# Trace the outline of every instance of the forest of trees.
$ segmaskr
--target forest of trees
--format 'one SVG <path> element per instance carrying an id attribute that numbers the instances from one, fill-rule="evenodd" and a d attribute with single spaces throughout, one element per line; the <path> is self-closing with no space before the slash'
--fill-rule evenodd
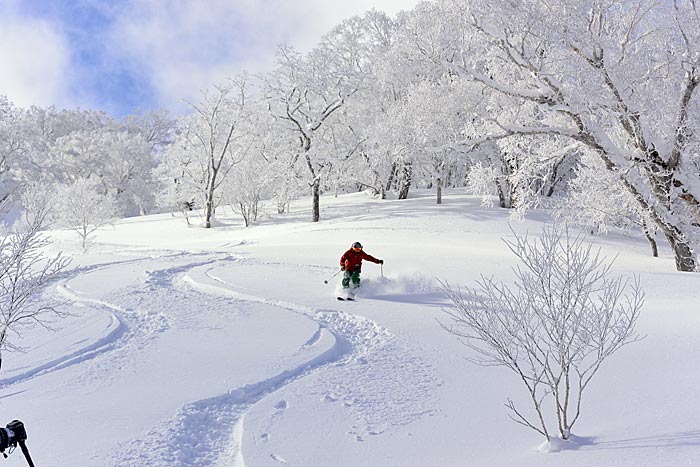
<path id="1" fill-rule="evenodd" d="M 443 188 L 468 187 L 487 203 L 510 209 L 516 217 L 536 206 L 545 206 L 564 219 L 593 230 L 638 229 L 646 235 L 655 254 L 657 232 L 670 244 L 679 271 L 697 271 L 700 242 L 700 5 L 693 0 L 653 1 L 571 0 L 438 0 L 424 3 L 393 18 L 375 10 L 346 20 L 328 32 L 313 49 L 303 54 L 290 47 L 280 47 L 274 68 L 255 77 L 242 72 L 205 90 L 186 114 L 174 116 L 160 110 L 117 120 L 98 110 L 21 109 L 0 95 L 0 199 L 8 216 L 46 203 L 53 207 L 55 223 L 66 222 L 74 208 L 67 197 L 82 195 L 81 206 L 91 205 L 96 225 L 106 218 L 201 209 L 205 228 L 214 225 L 217 206 L 229 205 L 242 215 L 247 226 L 255 222 L 261 200 L 272 200 L 282 214 L 294 198 L 311 194 L 310 221 L 320 220 L 320 195 L 329 192 L 370 190 L 379 197 L 406 198 L 413 187 L 435 189 L 438 204 Z"/>

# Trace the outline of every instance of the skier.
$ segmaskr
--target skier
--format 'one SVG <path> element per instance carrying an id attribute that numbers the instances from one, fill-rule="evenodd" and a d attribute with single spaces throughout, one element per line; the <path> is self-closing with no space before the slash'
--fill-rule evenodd
<path id="1" fill-rule="evenodd" d="M 383 264 L 384 263 L 382 259 L 378 259 L 364 252 L 360 242 L 356 242 L 340 257 L 340 265 L 341 271 L 344 271 L 342 282 L 343 289 L 346 290 L 350 288 L 350 281 L 353 285 L 353 289 L 360 287 L 360 277 L 362 262 L 363 259 L 379 264 Z M 342 297 L 337 298 L 342 299 Z"/>

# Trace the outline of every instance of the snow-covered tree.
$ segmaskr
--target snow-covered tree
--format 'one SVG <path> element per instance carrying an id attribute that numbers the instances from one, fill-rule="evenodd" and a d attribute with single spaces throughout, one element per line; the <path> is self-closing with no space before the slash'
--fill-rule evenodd
<path id="1" fill-rule="evenodd" d="M 515 281 L 512 285 L 483 276 L 476 289 L 460 290 L 445 286 L 444 291 L 454 305 L 445 310 L 453 322 L 444 328 L 462 338 L 464 343 L 475 352 L 472 361 L 487 366 L 503 366 L 516 373 L 527 389 L 534 413 L 530 416 L 509 399 L 507 404 L 513 420 L 540 433 L 550 443 L 554 431 L 547 424 L 547 420 L 557 420 L 556 429 L 562 439 L 567 440 L 582 413 L 584 393 L 605 360 L 622 347 L 638 339 L 635 328 L 643 302 L 643 293 L 638 282 L 611 275 L 611 263 L 584 243 L 583 236 L 572 237 L 567 227 L 544 228 L 539 239 L 533 240 L 515 234 L 515 240 L 505 242 L 522 264 L 514 269 Z"/>
<path id="2" fill-rule="evenodd" d="M 45 257 L 41 250 L 50 243 L 41 233 L 44 224 L 46 211 L 44 207 L 25 216 L 25 222 L 19 222 L 17 230 L 5 234 L 0 240 L 0 351 L 18 349 L 13 343 L 13 337 L 18 335 L 25 329 L 38 325 L 47 326 L 52 316 L 58 317 L 63 315 L 59 302 L 41 296 L 41 292 L 68 266 L 69 262 L 63 256 Z M 0 353 L 0 366 L 3 361 Z"/>
<path id="3" fill-rule="evenodd" d="M 80 178 L 90 178 L 99 179 L 105 191 L 114 192 L 116 205 L 120 214 L 126 216 L 141 214 L 147 212 L 154 203 L 151 176 L 151 172 L 155 162 L 152 155 L 150 146 L 141 134 L 131 134 L 125 131 L 116 131 L 107 127 L 97 129 L 73 132 L 56 140 L 50 151 L 51 156 L 43 166 L 48 178 L 58 183 L 69 184 Z"/>
<path id="4" fill-rule="evenodd" d="M 490 92 L 511 101 L 510 110 L 484 118 L 482 140 L 506 138 L 512 136 L 558 135 L 595 152 L 664 234 L 672 247 L 678 270 L 696 271 L 700 246 L 700 229 L 694 225 L 700 190 L 696 154 L 699 122 L 691 117 L 700 107 L 697 89 L 700 82 L 700 4 L 691 0 L 655 1 L 587 0 L 573 4 L 569 0 L 485 1 L 444 0 L 432 6 L 440 16 L 439 24 L 449 23 L 449 29 L 460 32 L 452 35 L 414 34 L 413 41 L 419 53 L 452 75 L 480 83 Z"/>
<path id="5" fill-rule="evenodd" d="M 14 111 L 5 113 L 13 115 L 12 119 L 2 118 L 3 123 L 12 120 L 11 131 L 1 138 L 13 150 L 7 151 L 6 180 L 10 181 L 11 189 L 21 198 L 23 189 L 34 185 L 38 182 L 68 184 L 79 178 L 96 177 L 103 183 L 105 191 L 114 191 L 121 215 L 132 215 L 147 212 L 154 204 L 153 195 L 154 189 L 150 180 L 151 168 L 154 164 L 155 143 L 146 141 L 146 132 L 152 137 L 158 132 L 144 128 L 143 132 L 133 131 L 103 113 L 94 111 L 42 109 L 35 107 L 25 110 L 10 108 Z M 0 124 L 0 133 L 9 127 Z M 18 158 L 8 157 L 20 154 Z"/>
<path id="6" fill-rule="evenodd" d="M 180 131 L 174 142 L 164 153 L 165 171 L 159 170 L 161 181 L 166 186 L 165 190 L 178 197 L 181 193 L 197 192 L 197 205 L 203 207 L 204 213 L 203 227 L 211 228 L 216 208 L 222 199 L 219 189 L 234 166 L 242 161 L 252 146 L 252 115 L 250 109 L 250 91 L 246 75 L 235 79 L 231 79 L 224 85 L 216 86 L 203 92 L 203 97 L 200 103 L 191 105 L 193 113 L 180 118 Z M 167 188 L 169 184 L 183 184 L 183 187 Z"/>
<path id="7" fill-rule="evenodd" d="M 154 198 L 154 183 L 152 177 L 152 171 L 155 165 L 152 149 L 152 143 L 148 142 L 142 134 L 123 131 L 105 133 L 102 138 L 102 143 L 105 148 L 104 159 L 100 161 L 100 179 L 105 190 L 115 194 L 115 200 L 120 216 L 130 216 L 148 213 L 155 203 Z"/>
<path id="8" fill-rule="evenodd" d="M 268 197 L 273 180 L 268 169 L 268 163 L 258 154 L 251 154 L 229 174 L 226 181 L 222 186 L 222 193 L 223 203 L 228 204 L 234 212 L 240 214 L 244 221 L 246 228 L 256 222 L 262 208 L 262 201 Z"/>
<path id="9" fill-rule="evenodd" d="M 23 136 L 29 147 L 28 158 L 29 169 L 25 172 L 23 181 L 31 182 L 40 173 L 43 178 L 62 183 L 72 179 L 70 172 L 81 165 L 75 162 L 69 162 L 67 167 L 63 167 L 62 163 L 68 155 L 60 150 L 54 150 L 60 139 L 67 151 L 73 151 L 87 158 L 93 158 L 90 154 L 84 152 L 86 146 L 90 146 L 92 137 L 97 130 L 113 122 L 104 113 L 95 111 L 73 110 L 57 110 L 52 107 L 45 109 L 31 107 L 24 114 L 25 127 L 23 131 Z M 68 138 L 73 133 L 79 134 L 74 138 Z"/>
<path id="10" fill-rule="evenodd" d="M 568 183 L 566 196 L 558 198 L 554 204 L 554 213 L 557 218 L 588 229 L 595 233 L 606 233 L 614 229 L 624 232 L 634 229 L 640 229 L 645 235 L 650 244 L 653 257 L 658 255 L 658 247 L 654 237 L 657 229 L 653 221 L 624 187 L 618 177 L 613 173 L 606 171 L 602 161 L 595 154 L 584 154 L 574 171 L 575 175 Z"/>
<path id="11" fill-rule="evenodd" d="M 468 118 L 468 112 L 464 112 L 464 104 L 474 97 L 469 85 L 446 76 L 439 79 L 427 80 L 417 85 L 411 86 L 407 91 L 404 108 L 407 133 L 403 136 L 411 149 L 411 172 L 416 183 L 425 186 L 432 186 L 436 187 L 437 203 L 441 203 L 442 190 L 448 180 L 450 171 L 454 169 L 459 160 L 466 158 L 464 148 L 457 148 L 454 143 L 464 139 L 464 120 Z M 404 195 L 407 189 L 403 189 Z"/>
<path id="12" fill-rule="evenodd" d="M 284 124 L 299 143 L 295 156 L 290 163 L 293 168 L 300 159 L 308 170 L 309 181 L 312 197 L 312 222 L 318 222 L 320 218 L 321 173 L 327 168 L 327 162 L 322 159 L 315 160 L 316 151 L 312 152 L 312 142 L 317 139 L 320 130 L 328 118 L 343 105 L 347 97 L 342 91 L 336 96 L 327 96 L 327 90 L 320 90 L 318 94 L 308 88 L 300 69 L 303 65 L 302 57 L 290 50 L 286 49 L 280 52 L 280 66 L 268 82 L 267 87 L 273 113 Z"/>
<path id="13" fill-rule="evenodd" d="M 541 205 L 541 200 L 552 196 L 557 188 L 564 189 L 564 181 L 571 178 L 574 164 L 580 150 L 576 144 L 565 144 L 557 136 L 523 137 L 504 138 L 499 140 L 483 142 L 469 152 L 470 156 L 475 162 L 467 177 L 468 186 L 477 194 L 482 195 L 484 204 L 491 205 L 496 198 L 500 207 L 513 209 L 512 215 L 520 218 L 527 210 Z"/>
<path id="14" fill-rule="evenodd" d="M 29 147 L 25 138 L 23 125 L 22 112 L 8 101 L 5 97 L 0 95 L 0 204 L 5 203 L 13 192 L 16 190 L 19 180 L 21 167 L 25 166 L 25 160 Z"/>
<path id="15" fill-rule="evenodd" d="M 156 110 L 128 116 L 124 118 L 118 127 L 131 134 L 138 134 L 142 136 L 150 147 L 153 153 L 160 154 L 168 145 L 172 144 L 177 121 L 165 110 Z"/>
<path id="16" fill-rule="evenodd" d="M 167 154 L 153 171 L 153 178 L 158 181 L 159 188 L 156 194 L 156 205 L 163 210 L 169 211 L 173 216 L 175 212 L 182 212 L 188 226 L 190 227 L 189 214 L 197 204 L 197 201 L 200 197 L 200 190 L 198 184 L 190 183 L 188 167 L 192 162 L 185 153 L 169 148 Z"/>
<path id="17" fill-rule="evenodd" d="M 331 169 L 336 155 L 326 149 L 333 146 L 332 135 L 325 134 L 331 118 L 362 87 L 366 77 L 362 67 L 370 60 L 370 48 L 364 42 L 362 19 L 355 17 L 344 21 L 324 36 L 320 43 L 306 55 L 300 54 L 286 46 L 279 50 L 276 69 L 267 77 L 266 90 L 271 111 L 288 132 L 290 139 L 297 142 L 292 165 L 300 163 L 306 167 L 312 198 L 312 222 L 320 221 L 320 195 L 324 178 Z M 321 141 L 325 141 L 326 147 L 322 146 Z"/>
<path id="18" fill-rule="evenodd" d="M 99 180 L 88 178 L 80 178 L 69 184 L 56 186 L 55 195 L 55 216 L 59 226 L 75 231 L 79 236 L 84 253 L 88 250 L 95 233 L 99 228 L 109 224 L 115 219 L 117 213 L 114 195 L 105 191 Z"/>

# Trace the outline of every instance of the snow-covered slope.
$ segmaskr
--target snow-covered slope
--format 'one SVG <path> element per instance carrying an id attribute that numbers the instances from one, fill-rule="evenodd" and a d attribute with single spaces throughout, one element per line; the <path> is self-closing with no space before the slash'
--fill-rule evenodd
<path id="1" fill-rule="evenodd" d="M 696 402 L 700 379 L 700 275 L 676 273 L 667 250 L 661 259 L 650 257 L 645 240 L 612 235 L 594 239 L 607 255 L 617 255 L 616 274 L 639 273 L 648 298 L 638 326 L 645 339 L 621 350 L 606 363 L 590 389 L 576 433 L 580 438 L 576 449 L 553 454 L 537 453 L 540 436 L 510 421 L 503 404 L 508 396 L 527 407 L 527 396 L 518 379 L 505 369 L 478 367 L 464 359 L 469 350 L 439 326 L 448 303 L 438 289 L 436 279 L 471 286 L 481 273 L 509 280 L 515 259 L 500 239 L 511 236 L 507 211 L 483 209 L 475 198 L 452 191 L 438 207 L 429 193 L 420 193 L 408 200 L 377 200 L 362 193 L 322 199 L 322 222 L 309 223 L 307 200 L 295 205 L 290 214 L 270 216 L 247 230 L 237 218 L 224 209 L 214 229 L 187 228 L 183 220 L 166 214 L 125 220 L 102 230 L 88 256 L 74 253 L 73 273 L 48 292 L 68 299 L 73 316 L 54 323 L 55 333 L 38 328 L 14 339 L 29 351 L 5 355 L 0 380 L 3 418 L 19 418 L 26 423 L 30 450 L 38 466 L 358 466 L 694 466 L 700 457 L 700 403 Z M 386 261 L 383 267 L 366 262 L 358 302 L 335 301 L 338 276 L 324 284 L 338 269 L 338 259 L 353 241 L 362 241 L 367 252 Z M 516 232 L 538 234 L 547 214 L 538 212 L 510 225 Z M 54 232 L 56 250 L 77 251 L 77 242 L 69 232 Z M 24 465 L 20 453 L 14 453 L 6 465 Z"/>

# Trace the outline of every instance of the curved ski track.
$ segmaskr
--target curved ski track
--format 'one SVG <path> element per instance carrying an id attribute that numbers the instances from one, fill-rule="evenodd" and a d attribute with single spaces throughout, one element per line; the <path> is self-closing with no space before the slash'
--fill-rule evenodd
<path id="1" fill-rule="evenodd" d="M 181 307 L 183 303 L 205 306 L 218 302 L 221 307 L 230 309 L 232 299 L 245 314 L 245 303 L 264 304 L 302 315 L 316 322 L 319 328 L 298 351 L 301 360 L 292 367 L 261 381 L 230 389 L 227 393 L 187 404 L 169 419 L 160 423 L 142 436 L 120 447 L 106 462 L 111 466 L 246 466 L 242 452 L 245 413 L 257 402 L 276 391 L 311 374 L 321 375 L 307 389 L 327 403 L 341 402 L 354 416 L 357 441 L 366 435 L 377 435 L 394 427 L 406 424 L 434 410 L 433 390 L 436 384 L 436 374 L 433 368 L 411 353 L 410 348 L 377 323 L 362 317 L 327 308 L 314 308 L 238 293 L 233 285 L 217 277 L 215 269 L 224 262 L 234 265 L 236 260 L 228 254 L 217 253 L 179 254 L 115 262 L 78 270 L 79 274 L 155 261 L 157 268 L 147 271 L 141 283 L 114 290 L 104 297 L 91 297 L 73 290 L 67 279 L 58 286 L 58 292 L 72 300 L 110 313 L 115 323 L 112 331 L 92 345 L 14 380 L 0 382 L 7 384 L 83 362 L 90 362 L 75 383 L 108 381 L 116 369 L 123 368 L 149 348 L 159 334 L 167 331 L 170 325 L 168 315 L 161 309 L 169 303 Z M 177 263 L 167 268 L 162 268 L 164 261 Z"/>
<path id="2" fill-rule="evenodd" d="M 110 302 L 91 297 L 76 291 L 71 287 L 70 282 L 77 277 L 94 272 L 115 267 L 128 266 L 137 263 L 152 260 L 152 258 L 137 258 L 77 268 L 70 271 L 72 277 L 62 277 L 55 286 L 55 292 L 65 300 L 86 307 L 97 309 L 110 315 L 110 324 L 105 335 L 93 342 L 79 349 L 38 366 L 29 369 L 11 377 L 0 379 L 0 388 L 2 388 L 75 365 L 85 362 L 110 351 L 124 347 L 126 342 L 135 340 L 139 331 L 167 327 L 167 319 L 163 316 L 152 316 L 132 310 L 126 310 Z M 163 255 L 160 260 L 183 258 L 186 253 L 177 253 Z M 44 293 L 51 293 L 50 290 Z M 65 272 L 61 275 L 66 276 Z"/>

